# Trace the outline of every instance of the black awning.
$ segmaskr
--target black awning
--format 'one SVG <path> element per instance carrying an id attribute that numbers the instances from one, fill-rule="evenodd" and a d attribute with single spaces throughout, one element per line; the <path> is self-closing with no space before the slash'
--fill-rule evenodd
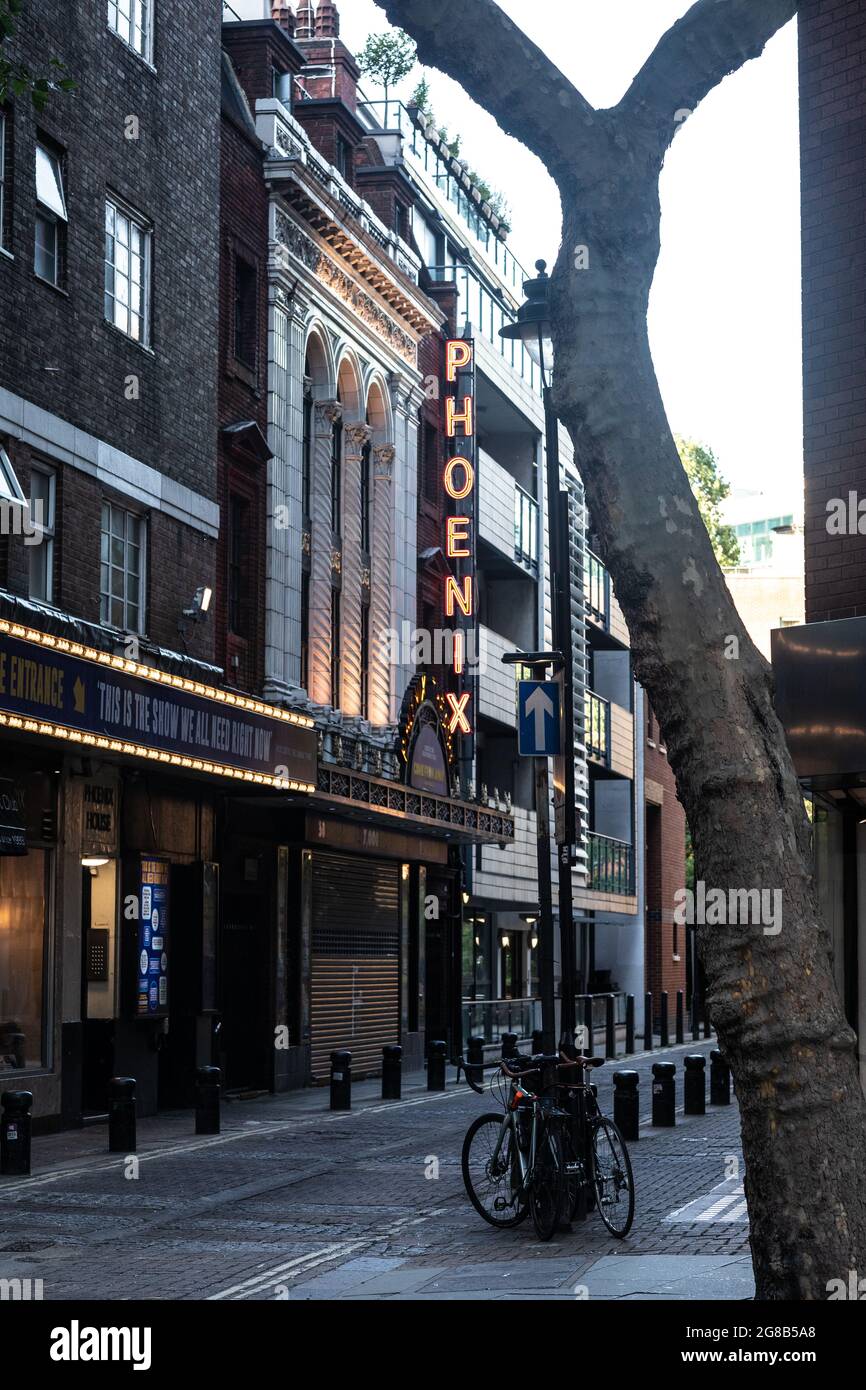
<path id="1" fill-rule="evenodd" d="M 0 779 L 0 856 L 26 855 L 27 851 L 24 823 L 19 791 L 11 779 Z"/>

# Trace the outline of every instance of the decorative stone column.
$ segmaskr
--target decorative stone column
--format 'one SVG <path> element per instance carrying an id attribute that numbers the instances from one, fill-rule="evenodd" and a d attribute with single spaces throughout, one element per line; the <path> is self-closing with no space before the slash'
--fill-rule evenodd
<path id="1" fill-rule="evenodd" d="M 269 288 L 268 412 L 269 438 L 274 454 L 268 465 L 268 523 L 266 588 L 265 696 L 278 701 L 299 694 L 300 662 L 301 556 L 301 484 L 303 441 L 303 370 L 305 337 L 306 301 L 297 293 L 291 294 L 272 281 Z"/>
<path id="2" fill-rule="evenodd" d="M 344 481 L 342 623 L 342 659 L 343 677 L 342 708 L 347 715 L 360 716 L 362 709 L 361 675 L 362 671 L 361 638 L 362 533 L 361 520 L 361 463 L 364 447 L 371 440 L 372 428 L 363 421 L 344 423 L 344 451 L 343 474 Z"/>
<path id="3" fill-rule="evenodd" d="M 331 500 L 331 473 L 334 424 L 342 417 L 342 405 L 336 400 L 315 401 L 314 415 L 315 431 L 311 483 L 311 551 L 309 637 L 309 695 L 314 702 L 325 705 L 331 704 L 331 579 L 332 557 Z"/>
<path id="4" fill-rule="evenodd" d="M 372 449 L 373 479 L 373 503 L 371 549 L 371 651 L 370 674 L 370 717 L 373 724 L 383 726 L 392 722 L 391 709 L 392 672 L 386 635 L 393 625 L 392 580 L 393 529 L 394 525 L 392 480 L 396 450 L 393 444 L 379 444 Z"/>

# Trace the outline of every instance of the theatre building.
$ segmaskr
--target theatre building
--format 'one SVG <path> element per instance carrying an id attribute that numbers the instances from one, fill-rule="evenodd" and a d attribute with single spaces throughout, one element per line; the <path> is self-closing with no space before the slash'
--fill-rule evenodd
<path id="1" fill-rule="evenodd" d="M 221 403 L 223 536 L 217 571 L 217 641 L 224 627 L 227 670 L 239 651 L 242 665 L 262 640 L 260 692 L 271 705 L 309 720 L 316 730 L 317 766 L 312 793 L 287 792 L 276 807 L 254 794 L 225 801 L 220 821 L 223 971 L 235 986 L 223 992 L 220 1042 L 229 1089 L 279 1088 L 324 1080 L 335 1048 L 350 1049 L 355 1075 L 379 1070 L 384 1044 L 402 1043 L 406 1067 L 422 1063 L 428 1042 L 441 1038 L 459 1047 L 461 846 L 508 841 L 514 833 L 511 815 L 470 801 L 460 780 L 460 721 L 444 690 L 421 678 L 403 626 L 415 627 L 419 417 L 425 398 L 420 345 L 432 339 L 444 352 L 445 314 L 419 283 L 421 260 L 410 239 L 412 191 L 405 177 L 375 160 L 357 113 L 357 64 L 340 39 L 337 7 L 326 5 L 274 6 L 274 18 L 224 23 L 222 253 Z M 263 633 L 259 636 L 250 591 L 260 580 L 256 554 L 262 555 Z"/>

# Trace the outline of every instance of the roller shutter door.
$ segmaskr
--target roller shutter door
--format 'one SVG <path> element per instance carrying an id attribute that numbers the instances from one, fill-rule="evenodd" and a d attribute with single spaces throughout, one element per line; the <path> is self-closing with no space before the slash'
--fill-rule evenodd
<path id="1" fill-rule="evenodd" d="M 352 1052 L 352 1069 L 355 1076 L 380 1070 L 382 1045 L 399 1042 L 399 864 L 318 853 L 313 855 L 312 896 L 311 985 L 312 1074 L 317 1080 L 329 1076 L 331 1050 L 344 1047 Z"/>

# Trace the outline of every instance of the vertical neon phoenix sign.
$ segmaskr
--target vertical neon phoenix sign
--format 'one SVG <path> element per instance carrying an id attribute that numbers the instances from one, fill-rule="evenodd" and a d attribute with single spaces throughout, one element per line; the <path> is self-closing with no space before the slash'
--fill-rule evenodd
<path id="1" fill-rule="evenodd" d="M 446 576 L 444 602 L 446 619 L 453 619 L 453 668 L 456 675 L 463 677 L 458 693 L 448 693 L 446 697 L 451 713 L 448 727 L 451 734 L 470 736 L 473 730 L 472 683 L 466 670 L 468 638 L 476 623 L 475 586 L 475 554 L 477 451 L 474 341 L 465 339 L 448 339 L 445 350 L 445 425 L 447 456 L 443 481 L 449 503 L 445 537 L 445 555 L 453 571 Z"/>

